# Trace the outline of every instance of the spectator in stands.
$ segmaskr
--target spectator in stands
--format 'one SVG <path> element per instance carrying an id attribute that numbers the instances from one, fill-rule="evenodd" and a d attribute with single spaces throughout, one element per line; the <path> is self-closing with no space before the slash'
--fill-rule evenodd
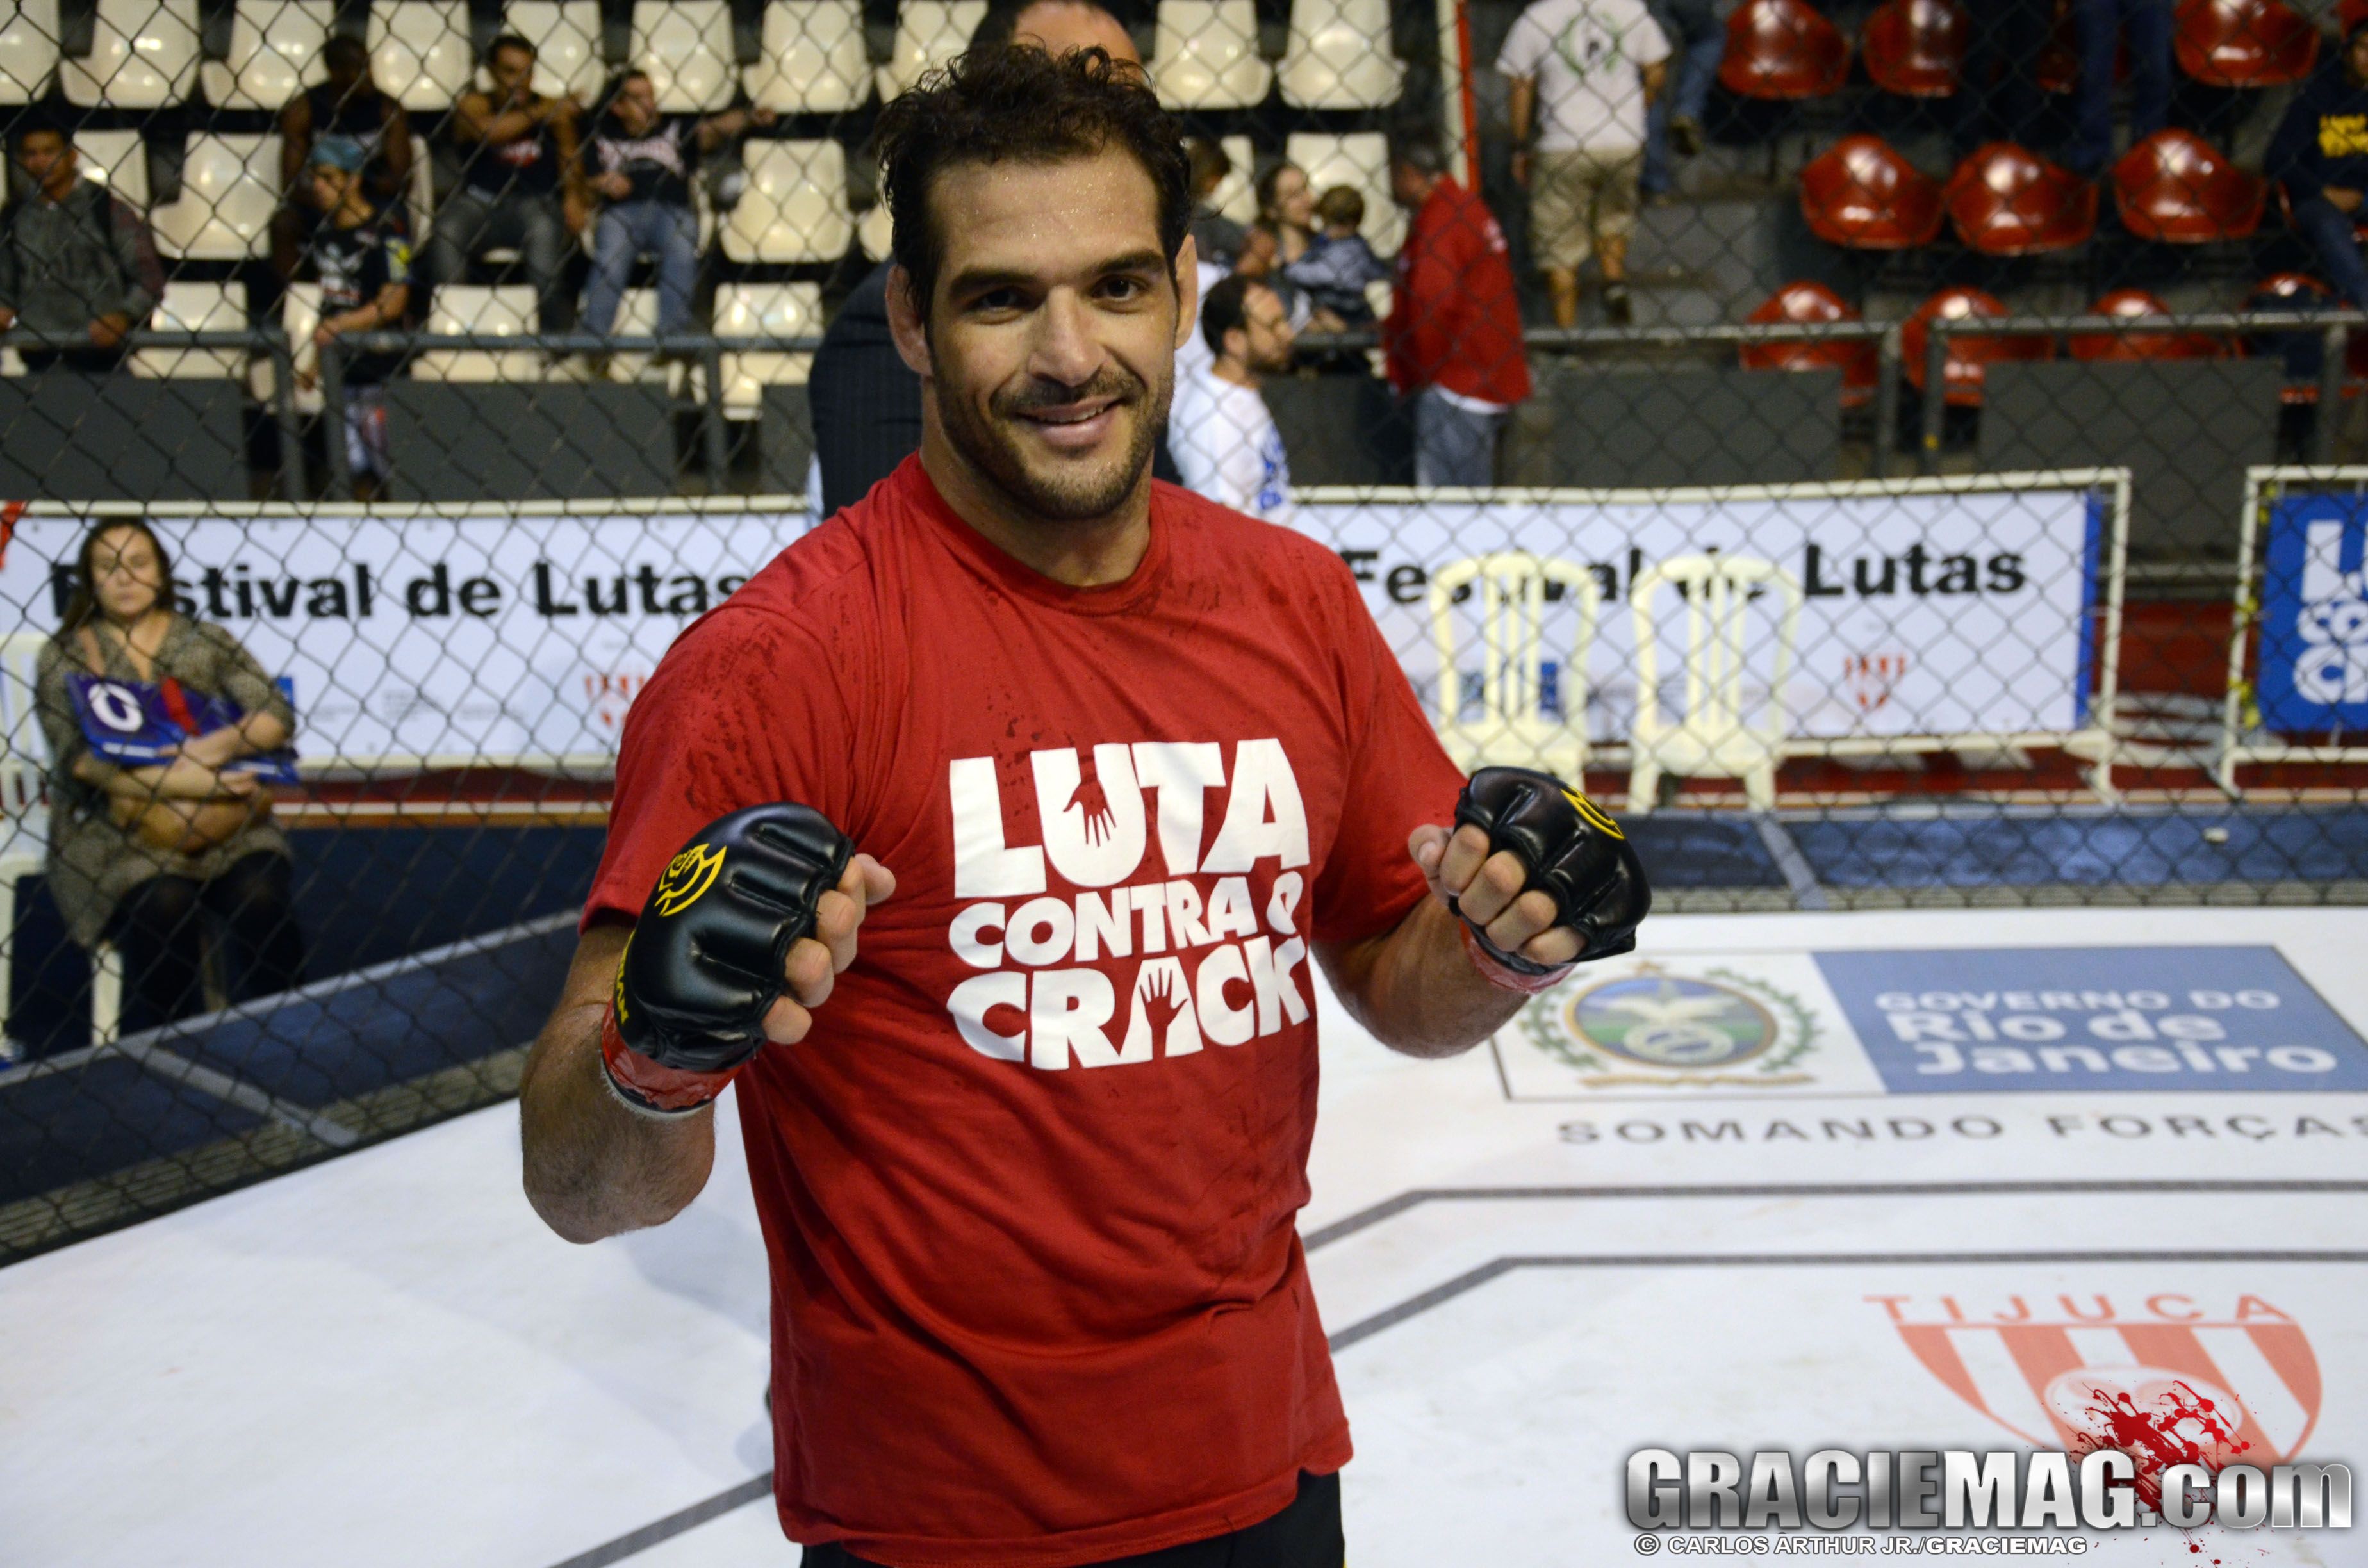
<path id="1" fill-rule="evenodd" d="M 1268 285 L 1235 274 L 1218 282 L 1201 301 L 1201 332 L 1212 357 L 1189 369 L 1179 365 L 1170 418 L 1170 443 L 1185 485 L 1202 496 L 1269 522 L 1288 521 L 1290 481 L 1285 449 L 1261 392 L 1265 377 L 1290 371 L 1293 335 L 1280 299 Z"/>
<path id="2" fill-rule="evenodd" d="M 306 173 L 315 208 L 321 215 L 307 242 L 306 256 L 321 285 L 320 318 L 312 341 L 316 353 L 347 335 L 400 328 L 410 299 L 411 247 L 400 202 L 372 196 L 367 181 L 367 159 L 361 145 L 341 136 L 323 136 L 313 142 Z M 344 438 L 357 500 L 376 500 L 382 495 L 392 472 L 383 396 L 385 383 L 401 370 L 402 355 L 369 352 L 347 355 L 341 369 L 346 408 Z M 307 366 L 300 379 L 317 380 L 317 368 Z"/>
<path id="3" fill-rule="evenodd" d="M 1311 305 L 1314 330 L 1331 332 L 1368 329 L 1373 324 L 1374 313 L 1365 293 L 1367 284 L 1390 278 L 1393 269 L 1375 255 L 1360 232 L 1366 213 L 1362 197 L 1353 187 L 1337 186 L 1325 190 L 1315 208 L 1324 229 L 1301 259 L 1284 269 L 1288 278 L 1304 293 Z"/>
<path id="4" fill-rule="evenodd" d="M 1392 384 L 1411 402 L 1416 435 L 1417 483 L 1424 486 L 1494 484 L 1496 446 L 1509 410 L 1531 392 L 1517 297 L 1503 232 L 1483 201 L 1447 174 L 1444 153 L 1434 141 L 1409 140 L 1394 146 L 1391 174 L 1394 198 L 1415 214 L 1397 262 L 1395 293 L 1383 332 Z"/>
<path id="5" fill-rule="evenodd" d="M 2094 176 L 2110 162 L 2113 148 L 2112 108 L 2119 56 L 2125 42 L 2130 79 L 2130 138 L 2132 144 L 2162 129 L 2167 121 L 2172 85 L 2172 44 L 2174 27 L 2172 0 L 2074 0 L 2082 58 L 2076 134 L 2065 161 L 2077 173 Z"/>
<path id="6" fill-rule="evenodd" d="M 538 295 L 540 326 L 545 332 L 564 332 L 573 320 L 573 300 L 563 282 L 571 237 L 581 233 L 591 206 L 577 147 L 579 106 L 570 97 L 545 98 L 531 88 L 537 51 L 524 38 L 507 33 L 495 39 L 485 54 L 485 69 L 495 85 L 491 93 L 472 89 L 458 97 L 451 118 L 451 135 L 463 157 L 462 181 L 437 215 L 427 247 L 428 273 L 438 286 L 461 282 L 470 258 L 491 247 L 516 247 Z"/>
<path id="7" fill-rule="evenodd" d="M 291 277 L 319 210 L 313 203 L 308 173 L 315 136 L 342 136 L 364 149 L 364 182 L 374 201 L 404 203 L 413 169 L 413 149 L 407 111 L 397 98 L 380 90 L 371 76 L 369 49 L 352 35 L 336 34 L 328 40 L 320 55 L 326 80 L 291 97 L 279 112 L 283 204 L 273 223 L 273 256 L 282 278 Z"/>
<path id="8" fill-rule="evenodd" d="M 829 325 L 809 376 L 809 403 L 822 480 L 825 516 L 860 499 L 920 446 L 921 385 L 896 351 L 886 319 L 886 289 L 894 263 L 882 260 L 853 290 Z M 1092 46 L 1140 69 L 1140 57 L 1131 35 L 1116 17 L 1090 0 L 997 0 L 969 40 L 972 50 L 1029 41 L 1054 53 Z M 1155 457 L 1162 478 L 1175 478 L 1172 464 L 1163 446 Z"/>
<path id="9" fill-rule="evenodd" d="M 1691 158 L 1705 146 L 1702 120 L 1725 51 L 1725 29 L 1718 0 L 1651 0 L 1652 16 L 1677 53 L 1676 77 L 1668 91 L 1655 96 L 1647 108 L 1645 155 L 1639 187 L 1647 197 L 1664 195 L 1674 187 L 1670 153 Z"/>
<path id="10" fill-rule="evenodd" d="M 1634 322 L 1624 263 L 1638 202 L 1648 107 L 1665 87 L 1669 44 L 1641 0 L 1533 0 L 1508 32 L 1496 69 L 1510 80 L 1509 121 L 1514 146 L 1512 176 L 1531 190 L 1531 249 L 1544 271 L 1555 323 L 1565 328 L 1577 325 L 1580 268 L 1592 253 L 1600 269 L 1604 313 L 1617 326 Z"/>
<path id="11" fill-rule="evenodd" d="M 1242 249 L 1244 227 L 1217 210 L 1212 202 L 1214 193 L 1233 172 L 1232 159 L 1215 139 L 1194 135 L 1184 140 L 1191 172 L 1194 215 L 1191 232 L 1201 261 L 1229 267 Z"/>
<path id="12" fill-rule="evenodd" d="M 2296 91 L 2272 139 L 2265 163 L 2268 175 L 2284 183 L 2294 226 L 2315 248 L 2324 273 L 2351 309 L 2368 309 L 2368 264 L 2363 262 L 2357 234 L 2368 192 L 2368 14 L 2362 14 L 2346 34 L 2340 51 Z"/>
<path id="13" fill-rule="evenodd" d="M 665 116 L 659 111 L 654 83 L 645 72 L 632 69 L 616 78 L 604 96 L 605 108 L 585 144 L 586 176 L 592 194 L 603 202 L 596 228 L 594 265 L 586 296 L 586 329 L 602 336 L 610 333 L 632 266 L 642 254 L 656 257 L 659 294 L 658 334 L 671 335 L 689 329 L 699 260 L 698 230 L 690 187 L 701 156 L 753 126 L 770 127 L 777 118 L 770 108 L 737 108 L 702 118 Z"/>
<path id="14" fill-rule="evenodd" d="M 0 214 L 0 332 L 19 327 L 62 340 L 60 347 L 19 350 L 28 370 L 59 367 L 97 371 L 115 370 L 123 363 L 125 334 L 145 325 L 163 295 L 164 276 L 151 233 L 142 215 L 101 184 L 80 177 L 77 154 L 63 127 L 30 112 L 19 119 L 14 136 L 14 154 L 29 190 Z"/>
<path id="15" fill-rule="evenodd" d="M 1301 258 L 1314 241 L 1316 218 L 1313 191 L 1304 170 L 1286 159 L 1271 165 L 1258 178 L 1256 189 L 1260 212 L 1256 225 L 1274 240 L 1277 265 L 1286 267 Z"/>
<path id="16" fill-rule="evenodd" d="M 52 761 L 47 883 L 74 940 L 86 949 L 115 942 L 124 953 L 125 1031 L 167 1023 L 203 1008 L 201 927 L 210 915 L 227 935 L 223 980 L 234 1003 L 300 983 L 305 947 L 292 913 L 290 843 L 270 817 L 270 798 L 253 774 L 233 769 L 239 760 L 287 747 L 294 733 L 294 712 L 275 684 L 229 631 L 177 614 L 169 558 L 146 523 L 112 517 L 95 524 L 82 544 L 62 630 L 41 648 L 36 671 L 39 714 Z M 78 715 L 70 676 L 103 676 L 163 713 L 198 695 L 229 702 L 239 711 L 235 720 L 182 741 L 168 761 L 154 766 L 117 766 L 96 756 Z"/>

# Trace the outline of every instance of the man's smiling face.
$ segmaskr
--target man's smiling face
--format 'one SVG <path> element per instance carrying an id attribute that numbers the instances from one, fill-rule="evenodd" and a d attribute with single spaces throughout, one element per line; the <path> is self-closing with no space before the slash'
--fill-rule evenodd
<path id="1" fill-rule="evenodd" d="M 942 171 L 928 192 L 934 229 L 945 238 L 934 298 L 927 302 L 929 380 L 945 435 L 961 458 L 1024 513 L 1053 522 L 1089 522 L 1110 516 L 1146 481 L 1153 447 L 1167 421 L 1183 305 L 1161 242 L 1156 189 L 1143 165 L 1122 148 L 1110 147 L 1091 157 L 1051 163 L 960 163 Z"/>

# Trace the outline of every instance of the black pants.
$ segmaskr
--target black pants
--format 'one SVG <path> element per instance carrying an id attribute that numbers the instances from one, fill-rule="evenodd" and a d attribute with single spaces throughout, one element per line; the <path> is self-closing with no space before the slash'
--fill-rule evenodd
<path id="1" fill-rule="evenodd" d="M 233 1003 L 290 988 L 302 981 L 306 950 L 292 911 L 290 862 L 280 854 L 265 850 L 241 858 L 211 882 L 162 875 L 137 885 L 119 904 L 108 930 L 122 949 L 125 965 L 124 1032 L 152 1028 L 203 1010 L 201 934 L 206 917 L 211 916 L 227 934 L 224 982 Z"/>
<path id="2" fill-rule="evenodd" d="M 1338 1474 L 1318 1476 L 1302 1472 L 1297 1498 L 1279 1514 L 1246 1528 L 1210 1539 L 1108 1562 L 1096 1568 L 1342 1568 L 1345 1551 Z M 805 1547 L 802 1562 L 805 1568 L 882 1568 L 834 1544 Z"/>

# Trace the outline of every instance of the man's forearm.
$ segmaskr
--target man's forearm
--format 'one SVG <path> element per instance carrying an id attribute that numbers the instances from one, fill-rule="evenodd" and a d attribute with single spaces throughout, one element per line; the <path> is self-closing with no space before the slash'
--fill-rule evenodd
<path id="1" fill-rule="evenodd" d="M 621 928 L 599 927 L 587 935 L 579 948 L 564 998 L 533 1048 L 520 1088 L 525 1190 L 537 1213 L 563 1238 L 578 1244 L 666 1222 L 695 1199 L 707 1181 L 713 1161 L 712 1108 L 665 1120 L 637 1113 L 622 1104 L 605 1083 L 599 1040 L 609 983 L 624 941 Z"/>
<path id="2" fill-rule="evenodd" d="M 1462 923 L 1437 897 L 1426 897 L 1395 930 L 1353 945 L 1318 949 L 1320 957 L 1338 995 L 1357 1021 L 1386 1046 L 1406 1054 L 1434 1059 L 1463 1052 L 1492 1035 L 1516 1014 L 1528 998 L 1491 983 L 1472 963 L 1463 943 Z"/>

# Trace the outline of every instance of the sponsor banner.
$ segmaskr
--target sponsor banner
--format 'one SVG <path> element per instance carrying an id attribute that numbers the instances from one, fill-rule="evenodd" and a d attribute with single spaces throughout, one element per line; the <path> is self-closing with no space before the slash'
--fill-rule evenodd
<path id="1" fill-rule="evenodd" d="M 270 673 L 290 682 L 299 698 L 299 753 L 307 757 L 403 755 L 558 756 L 613 753 L 625 708 L 674 638 L 804 529 L 802 516 L 678 510 L 611 514 L 153 518 L 153 526 L 172 556 L 182 611 L 229 627 Z M 0 597 L 33 631 L 58 626 L 73 560 L 87 524 L 81 517 L 20 517 L 0 560 Z"/>
<path id="2" fill-rule="evenodd" d="M 1735 952 L 1629 959 L 1588 967 L 1569 983 L 1533 999 L 1493 1041 L 1508 1096 L 1520 1100 L 1640 1097 L 1816 1096 L 1869 1094 L 2368 1090 L 2368 1046 L 2271 946 Z"/>
<path id="3" fill-rule="evenodd" d="M 1658 561 L 1719 551 L 1773 561 L 1793 574 L 1805 595 L 1785 699 L 1788 733 L 1813 737 L 2066 731 L 2080 722 L 2089 678 L 2083 625 L 2095 586 L 2095 553 L 2104 506 L 2085 491 L 2066 490 L 1618 503 L 1502 500 L 1302 504 L 1293 525 L 1340 551 L 1351 566 L 1387 639 L 1428 702 L 1435 692 L 1440 658 L 1429 604 L 1430 577 L 1456 560 L 1514 550 L 1568 563 L 1594 578 L 1602 604 L 1587 665 L 1586 731 L 1598 742 L 1625 738 L 1637 709 L 1634 622 L 1626 599 L 1638 575 Z M 1543 619 L 1547 710 L 1566 712 L 1567 670 L 1580 635 L 1577 595 L 1553 584 Z M 1672 589 L 1656 597 L 1661 703 L 1666 713 L 1682 713 L 1687 607 Z M 1764 712 L 1778 618 L 1775 596 L 1757 595 L 1746 629 L 1747 703 Z M 1468 591 L 1450 615 L 1458 666 L 1475 702 L 1484 641 Z"/>
<path id="4" fill-rule="evenodd" d="M 1886 1087 L 1897 1094 L 2098 1090 L 2230 1092 L 2368 1089 L 2368 1047 L 2271 947 L 2150 947 L 1820 952 L 1816 960 Z"/>
<path id="5" fill-rule="evenodd" d="M 2283 496 L 2270 507 L 2265 549 L 2257 689 L 2263 722 L 2273 731 L 2321 731 L 2368 725 L 2368 496 L 2323 493 Z"/>

